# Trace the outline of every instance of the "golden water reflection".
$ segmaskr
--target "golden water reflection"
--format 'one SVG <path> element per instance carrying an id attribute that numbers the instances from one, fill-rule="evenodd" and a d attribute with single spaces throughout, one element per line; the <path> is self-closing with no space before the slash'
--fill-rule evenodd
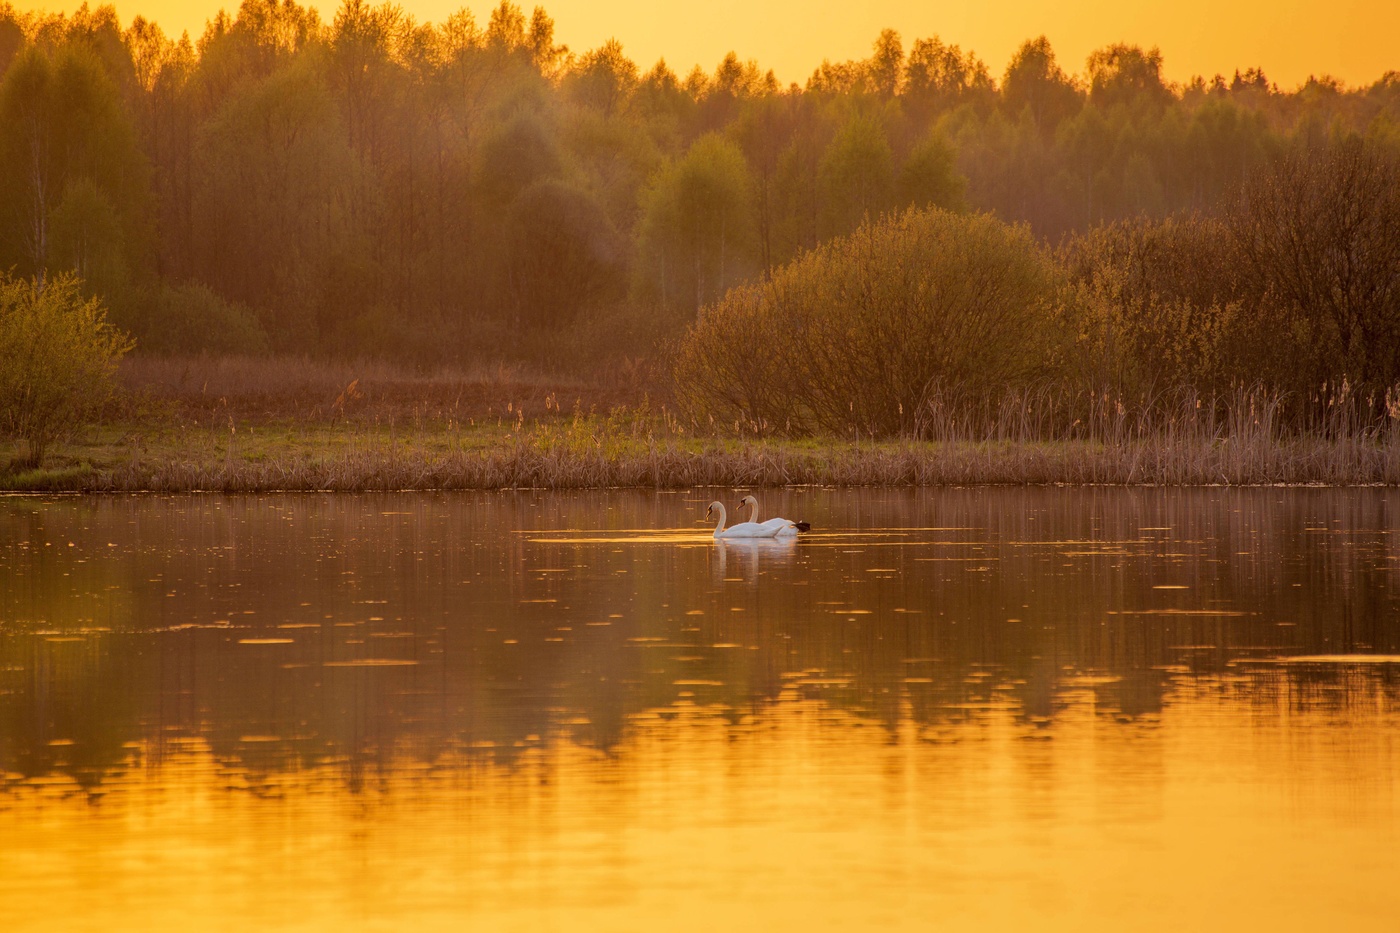
<path id="1" fill-rule="evenodd" d="M 795 493 L 778 507 L 818 521 L 825 537 L 792 543 L 632 543 L 637 529 L 682 527 L 692 497 L 641 494 L 0 500 L 0 922 L 8 929 L 246 929 L 999 929 L 1184 928 L 1391 929 L 1397 905 L 1392 854 L 1400 837 L 1400 632 L 1393 600 L 1392 494 L 1382 491 L 951 491 L 936 493 Z"/>

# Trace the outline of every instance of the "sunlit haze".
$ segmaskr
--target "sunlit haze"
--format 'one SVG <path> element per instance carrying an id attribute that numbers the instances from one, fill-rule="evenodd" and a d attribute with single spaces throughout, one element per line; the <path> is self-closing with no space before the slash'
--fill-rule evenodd
<path id="1" fill-rule="evenodd" d="M 803 83 L 820 61 L 865 58 L 881 28 L 893 28 L 909 41 L 933 35 L 976 52 L 998 76 L 1022 40 L 1045 34 L 1068 72 L 1080 72 L 1090 51 L 1118 41 L 1161 48 L 1167 77 L 1175 82 L 1259 66 L 1283 89 L 1290 89 L 1313 75 L 1331 75 L 1351 85 L 1368 84 L 1400 65 L 1394 37 L 1400 34 L 1400 4 L 1378 0 L 1283 0 L 1227 4 L 1197 0 L 1128 3 L 1093 0 L 1048 4 L 1027 0 L 950 4 L 914 2 L 849 3 L 830 0 L 785 0 L 760 3 L 718 0 L 692 8 L 634 0 L 552 0 L 543 4 L 556 23 L 556 36 L 574 51 L 588 50 L 615 36 L 633 59 L 646 66 L 663 57 L 681 74 L 698 63 L 708 72 L 729 50 L 773 70 L 781 81 Z M 116 5 L 123 22 L 140 13 L 174 36 L 187 29 L 196 38 L 219 6 L 182 0 L 123 0 Z M 464 5 L 456 0 L 403 0 L 401 7 L 420 20 L 437 22 Z M 77 3 L 22 0 L 20 9 L 72 11 Z M 492 5 L 480 2 L 467 5 L 484 25 Z M 333 3 L 314 4 L 326 20 L 333 16 Z"/>

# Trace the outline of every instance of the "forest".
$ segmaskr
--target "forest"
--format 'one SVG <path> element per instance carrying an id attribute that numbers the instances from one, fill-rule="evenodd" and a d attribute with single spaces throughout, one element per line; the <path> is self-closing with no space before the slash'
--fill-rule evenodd
<path id="1" fill-rule="evenodd" d="M 70 16 L 26 14 L 0 6 L 0 267 L 21 278 L 75 273 L 144 354 L 293 353 L 328 358 L 380 357 L 419 367 L 506 358 L 577 371 L 650 354 L 736 286 L 767 281 L 787 263 L 878 218 L 922 207 L 995 216 L 1046 247 L 1085 257 L 1110 229 L 1161 239 L 1151 223 L 1184 216 L 1201 225 L 1236 203 L 1243 188 L 1294 153 L 1298 172 L 1349 140 L 1361 140 L 1370 159 L 1400 149 L 1400 73 L 1356 89 L 1320 76 L 1293 90 L 1279 89 L 1257 67 L 1178 85 L 1164 80 L 1159 50 L 1112 44 L 1077 65 L 1059 61 L 1044 37 L 1027 40 L 999 75 L 973 53 L 935 36 L 908 41 L 888 29 L 875 38 L 867 60 L 823 63 L 802 85 L 783 86 L 759 63 L 727 55 L 711 72 L 632 62 L 618 43 L 574 51 L 559 43 L 548 12 L 502 1 L 482 24 L 466 8 L 437 24 L 416 22 L 397 7 L 347 0 L 328 18 L 291 0 L 246 0 L 234 14 L 219 12 L 198 37 L 173 37 L 139 16 L 124 29 L 111 7 L 82 8 Z"/>

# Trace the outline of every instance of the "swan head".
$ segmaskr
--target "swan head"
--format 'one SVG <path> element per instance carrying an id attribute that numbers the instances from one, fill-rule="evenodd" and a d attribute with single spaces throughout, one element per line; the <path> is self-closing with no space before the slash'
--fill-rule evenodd
<path id="1" fill-rule="evenodd" d="M 718 501 L 712 501 L 707 508 L 705 516 L 706 520 L 710 519 L 712 515 L 716 510 L 723 514 L 725 509 L 722 503 Z"/>
<path id="2" fill-rule="evenodd" d="M 746 506 L 756 506 L 756 498 L 752 495 L 748 495 L 740 500 L 738 507 L 739 508 Z"/>

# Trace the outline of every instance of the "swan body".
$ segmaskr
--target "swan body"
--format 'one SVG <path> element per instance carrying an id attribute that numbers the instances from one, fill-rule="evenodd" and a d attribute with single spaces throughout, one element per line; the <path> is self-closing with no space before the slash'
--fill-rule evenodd
<path id="1" fill-rule="evenodd" d="M 776 537 L 778 529 L 766 527 L 753 522 L 744 522 L 736 524 L 729 528 L 725 528 L 727 514 L 724 505 L 717 501 L 713 501 L 707 509 L 706 516 L 707 521 L 714 513 L 718 513 L 718 522 L 714 532 L 714 537 L 730 539 L 737 538 L 769 538 Z"/>
<path id="2" fill-rule="evenodd" d="M 796 522 L 782 518 L 775 518 L 762 522 L 758 522 L 759 509 L 756 497 L 750 495 L 744 497 L 739 504 L 740 509 L 746 505 L 750 507 L 749 523 L 755 524 L 762 528 L 771 529 L 771 533 L 775 536 L 791 536 L 803 531 L 810 531 L 810 524 L 806 522 Z"/>

